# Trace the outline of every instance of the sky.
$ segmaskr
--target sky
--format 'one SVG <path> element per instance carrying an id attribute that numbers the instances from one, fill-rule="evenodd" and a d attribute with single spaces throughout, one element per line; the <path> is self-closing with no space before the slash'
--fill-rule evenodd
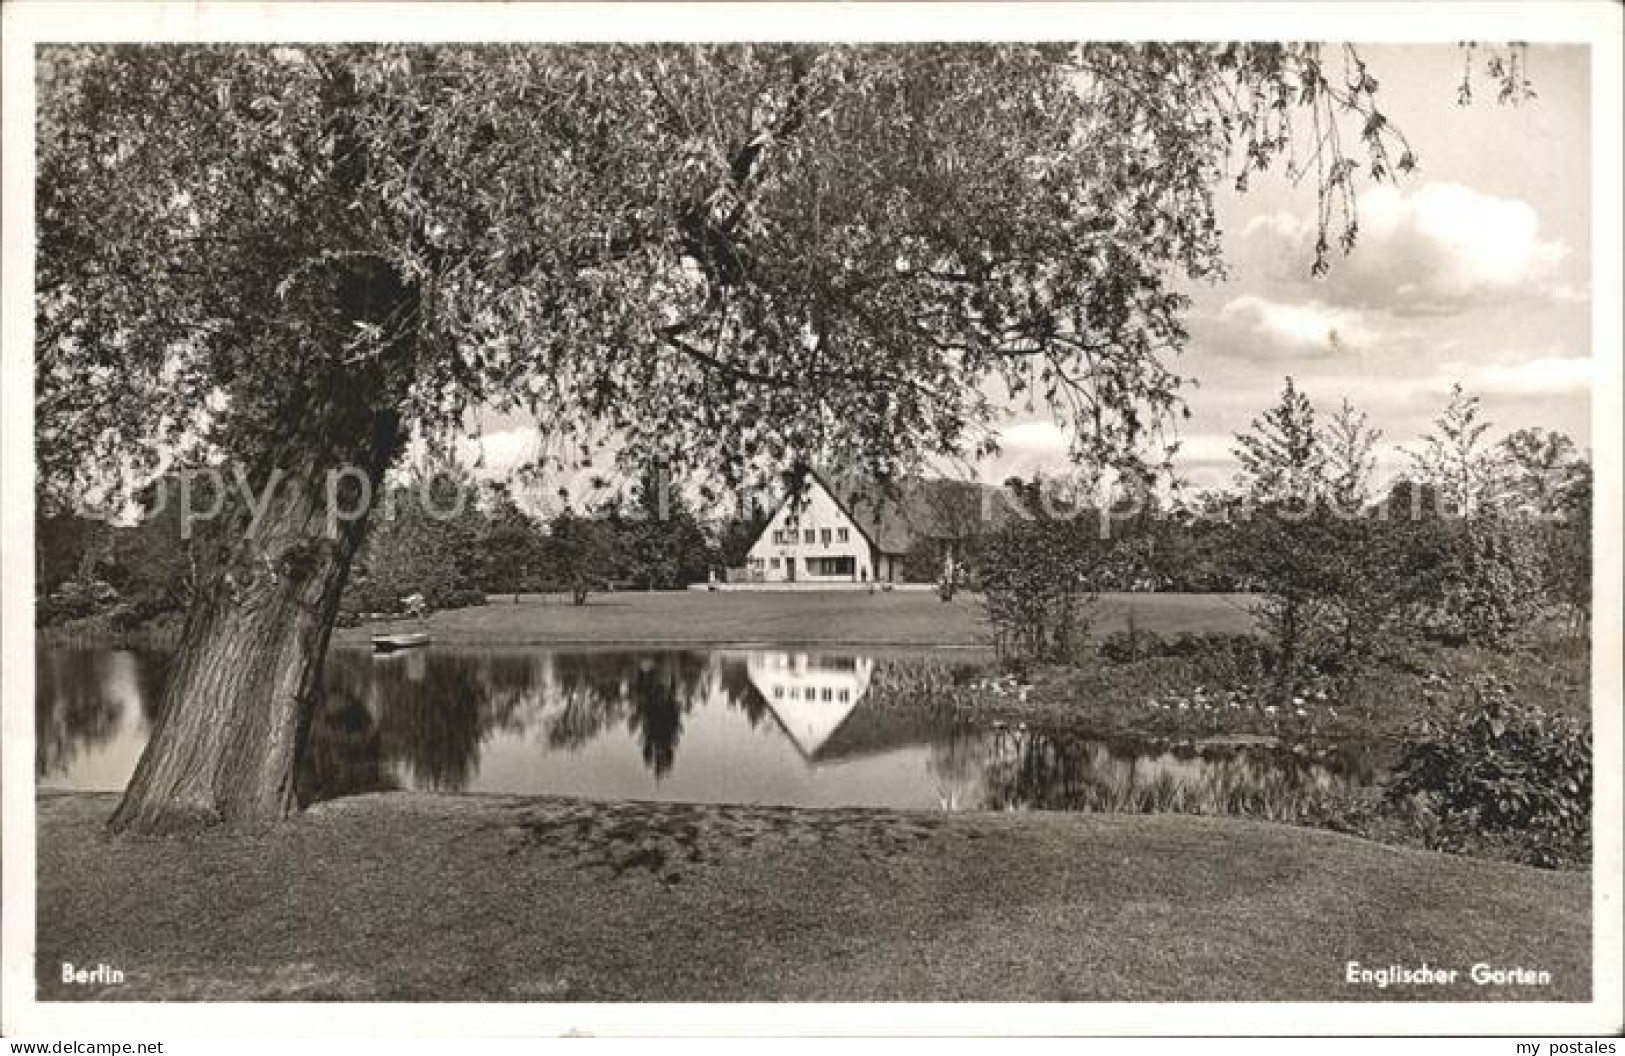
<path id="1" fill-rule="evenodd" d="M 1378 475 L 1392 474 L 1444 405 L 1455 382 L 1479 397 L 1496 436 L 1520 427 L 1559 429 L 1585 448 L 1590 442 L 1590 91 L 1585 47 L 1530 47 L 1529 72 L 1537 97 L 1515 107 L 1498 104 L 1481 76 L 1473 104 L 1463 107 L 1455 100 L 1463 56 L 1455 45 L 1361 45 L 1359 51 L 1380 83 L 1378 102 L 1413 145 L 1420 167 L 1397 184 L 1367 185 L 1358 202 L 1360 238 L 1351 255 L 1335 257 L 1327 277 L 1310 277 L 1316 196 L 1308 182 L 1294 188 L 1281 176 L 1257 180 L 1245 195 L 1226 188 L 1219 202 L 1231 275 L 1220 284 L 1186 287 L 1193 299 L 1189 347 L 1169 363 L 1200 385 L 1184 394 L 1193 417 L 1181 426 L 1179 467 L 1190 477 L 1224 481 L 1234 470 L 1233 437 L 1278 396 L 1287 375 L 1328 413 L 1346 397 L 1382 431 Z M 1052 424 L 1030 414 L 1008 426 L 993 478 L 1058 465 L 1067 438 Z"/>
<path id="2" fill-rule="evenodd" d="M 1189 346 L 1169 366 L 1199 384 L 1184 393 L 1192 417 L 1179 427 L 1181 474 L 1199 487 L 1227 484 L 1234 472 L 1233 436 L 1276 399 L 1287 375 L 1328 414 L 1346 397 L 1382 431 L 1377 476 L 1388 477 L 1407 463 L 1402 448 L 1415 446 L 1458 382 L 1479 398 L 1497 436 L 1524 426 L 1564 431 L 1582 447 L 1590 445 L 1590 93 L 1586 47 L 1532 45 L 1527 69 L 1537 96 L 1516 106 L 1499 104 L 1480 68 L 1472 105 L 1456 102 L 1464 56 L 1454 44 L 1360 45 L 1359 50 L 1379 83 L 1378 104 L 1410 141 L 1420 166 L 1397 184 L 1365 185 L 1358 202 L 1360 238 L 1351 256 L 1335 255 L 1329 275 L 1310 277 L 1316 196 L 1309 181 L 1293 187 L 1278 170 L 1240 194 L 1227 186 L 1217 195 L 1230 275 L 1218 284 L 1184 286 L 1192 298 Z M 1066 471 L 1067 436 L 1044 411 L 1013 407 L 1000 428 L 1002 454 L 974 469 L 983 481 Z M 489 471 L 525 458 L 535 447 L 535 430 L 521 420 L 488 421 L 482 446 Z"/>

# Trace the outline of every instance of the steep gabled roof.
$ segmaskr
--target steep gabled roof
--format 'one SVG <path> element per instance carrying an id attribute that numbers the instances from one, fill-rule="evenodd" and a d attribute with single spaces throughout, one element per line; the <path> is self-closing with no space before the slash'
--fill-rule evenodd
<path id="1" fill-rule="evenodd" d="M 1012 517 L 1011 497 L 999 486 L 937 478 L 906 477 L 887 489 L 874 484 L 814 470 L 810 475 L 823 488 L 868 541 L 881 552 L 894 555 L 907 554 L 921 539 L 959 539 L 998 526 Z M 786 500 L 773 512 L 775 516 Z"/>
<path id="2" fill-rule="evenodd" d="M 883 553 L 900 554 L 909 552 L 922 539 L 958 539 L 988 529 L 1009 516 L 1010 508 L 999 487 L 949 479 L 910 477 L 896 482 L 891 489 L 814 474 L 868 539 Z"/>

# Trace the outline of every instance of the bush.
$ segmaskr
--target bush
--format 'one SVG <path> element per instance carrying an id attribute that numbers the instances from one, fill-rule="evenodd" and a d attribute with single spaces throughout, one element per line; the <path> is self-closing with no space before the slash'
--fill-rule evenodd
<path id="1" fill-rule="evenodd" d="M 340 611 L 361 615 L 374 613 L 385 614 L 395 614 L 404 611 L 403 595 L 395 590 L 393 584 L 365 575 L 356 575 L 350 579 L 341 598 Z"/>
<path id="2" fill-rule="evenodd" d="M 486 595 L 483 590 L 468 588 L 462 588 L 447 591 L 437 597 L 430 599 L 434 609 L 452 609 L 482 606 L 486 601 Z"/>
<path id="3" fill-rule="evenodd" d="M 1253 577 L 1260 596 L 1253 615 L 1274 649 L 1277 696 L 1298 694 L 1303 684 L 1325 675 L 1351 679 L 1412 652 L 1423 639 L 1421 613 L 1437 605 L 1450 552 L 1439 525 L 1430 522 L 1390 521 L 1376 516 L 1339 517 L 1326 510 L 1307 520 L 1286 519 L 1269 512 L 1249 526 L 1240 560 Z"/>
<path id="4" fill-rule="evenodd" d="M 1165 657 L 1209 657 L 1218 656 L 1257 660 L 1267 653 L 1268 645 L 1257 636 L 1239 633 L 1182 633 L 1167 635 L 1130 629 L 1111 633 L 1100 639 L 1099 652 L 1103 658 L 1116 663 L 1124 663 L 1146 658 Z"/>
<path id="5" fill-rule="evenodd" d="M 38 599 L 36 606 L 36 623 L 40 626 L 50 626 L 64 622 L 112 612 L 120 600 L 118 592 L 109 584 L 101 580 L 70 580 L 61 584 L 58 589 L 46 597 Z"/>
<path id="6" fill-rule="evenodd" d="M 1485 843 L 1511 843 L 1520 860 L 1548 867 L 1589 859 L 1591 838 L 1592 738 L 1589 724 L 1549 714 L 1539 707 L 1514 700 L 1510 683 L 1482 675 L 1468 686 L 1474 704 L 1443 723 L 1424 719 L 1407 740 L 1387 791 L 1392 803 L 1408 810 L 1433 848 L 1454 851 L 1468 850 Z"/>
<path id="7" fill-rule="evenodd" d="M 1422 627 L 1430 638 L 1454 644 L 1470 643 L 1498 647 L 1517 641 L 1544 613 L 1545 559 L 1536 527 L 1528 523 L 1483 516 L 1451 526 L 1439 595 L 1423 614 Z"/>
<path id="8" fill-rule="evenodd" d="M 1014 521 L 985 538 L 981 559 L 983 598 L 995 636 L 995 650 L 1001 661 L 1020 667 L 1033 662 L 1075 663 L 1084 657 L 1083 644 L 1092 621 L 1092 608 L 1097 599 L 1089 586 L 1109 551 L 1109 544 L 1099 538 L 1090 519 Z"/>

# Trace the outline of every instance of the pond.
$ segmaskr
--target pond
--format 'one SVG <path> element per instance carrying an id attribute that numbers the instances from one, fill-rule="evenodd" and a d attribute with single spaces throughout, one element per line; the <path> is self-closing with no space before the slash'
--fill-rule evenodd
<path id="1" fill-rule="evenodd" d="M 1146 746 L 964 724 L 947 709 L 898 704 L 878 687 L 897 684 L 912 663 L 946 666 L 951 676 L 969 671 L 938 661 L 827 649 L 611 650 L 487 650 L 434 648 L 386 656 L 336 648 L 327 658 L 326 689 L 297 781 L 303 802 L 391 789 L 806 806 L 862 806 L 939 809 L 1049 809 L 1135 812 L 1164 811 L 1288 818 L 1302 798 L 1322 788 L 1369 779 L 1274 749 Z M 119 790 L 132 773 L 153 721 L 168 657 L 158 652 L 56 649 L 37 653 L 36 774 L 43 789 Z"/>

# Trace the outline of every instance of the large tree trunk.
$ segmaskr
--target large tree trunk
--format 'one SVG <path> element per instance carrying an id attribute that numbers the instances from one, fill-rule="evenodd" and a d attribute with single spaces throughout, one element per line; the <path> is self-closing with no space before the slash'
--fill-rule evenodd
<path id="1" fill-rule="evenodd" d="M 296 774 L 321 688 L 322 664 L 349 568 L 364 535 L 368 512 L 406 438 L 400 412 L 415 375 L 420 291 L 370 241 L 371 235 L 358 235 L 356 249 L 290 272 L 278 294 L 311 325 L 276 333 L 290 344 L 282 347 L 260 334 L 240 334 L 268 366 L 237 378 L 225 447 L 257 468 L 246 475 L 256 506 L 237 505 L 219 526 L 213 562 L 191 605 L 151 738 L 110 825 L 116 830 L 163 831 L 220 823 L 262 823 L 282 819 L 297 810 Z M 335 164 L 328 177 L 335 202 L 366 192 L 370 145 L 355 123 L 358 92 L 352 70 L 342 63 L 326 88 L 333 123 Z M 335 473 L 366 480 L 365 496 L 351 494 L 340 516 L 329 483 Z M 379 334 L 371 347 L 357 346 L 357 327 Z M 332 218 L 310 217 L 303 222 L 334 223 Z M 324 337 L 343 343 L 322 348 Z"/>
<path id="2" fill-rule="evenodd" d="M 368 511 L 405 439 L 399 408 L 411 371 L 410 348 L 393 359 L 379 355 L 357 365 L 338 358 L 293 371 L 266 397 L 273 434 L 238 442 L 238 449 L 261 452 L 243 479 L 253 498 L 236 497 L 220 517 L 206 524 L 205 570 L 188 614 L 151 737 L 110 825 L 116 830 L 162 832 L 220 823 L 261 823 L 283 819 L 297 809 L 295 777 L 322 683 L 322 664 L 348 572 L 365 532 Z M 412 296 L 388 267 L 369 262 L 341 273 L 334 289 L 340 319 L 382 319 Z"/>
<path id="3" fill-rule="evenodd" d="M 221 542 L 220 558 L 190 607 L 176 657 L 164 689 L 153 733 L 111 823 L 113 829 L 163 832 L 221 823 L 252 823 L 278 820 L 296 811 L 295 774 L 321 685 L 322 665 L 347 573 L 364 531 L 365 513 L 336 523 L 337 531 L 329 535 L 323 475 L 307 473 L 303 479 L 281 479 L 252 537 L 241 515 L 221 526 L 231 537 Z M 387 459 L 374 452 L 367 473 L 376 487 Z"/>

